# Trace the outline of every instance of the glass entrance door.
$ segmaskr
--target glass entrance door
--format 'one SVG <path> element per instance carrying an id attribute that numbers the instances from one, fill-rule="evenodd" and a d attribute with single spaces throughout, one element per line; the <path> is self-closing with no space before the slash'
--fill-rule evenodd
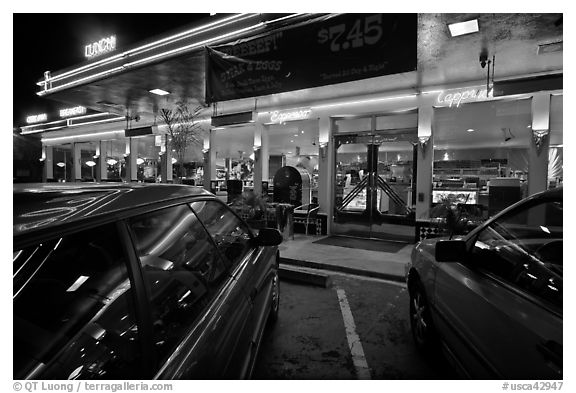
<path id="1" fill-rule="evenodd" d="M 387 131 L 386 133 L 363 133 L 335 136 L 335 199 L 332 231 L 334 234 L 383 239 L 410 241 L 414 238 L 414 218 L 416 175 L 415 165 L 417 152 L 414 133 L 405 134 Z"/>

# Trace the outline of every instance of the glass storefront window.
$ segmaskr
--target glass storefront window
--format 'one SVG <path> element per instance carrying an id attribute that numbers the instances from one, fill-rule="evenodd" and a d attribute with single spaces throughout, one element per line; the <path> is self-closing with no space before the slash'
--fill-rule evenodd
<path id="1" fill-rule="evenodd" d="M 433 136 L 434 157 L 432 202 L 431 215 L 444 205 L 456 207 L 468 213 L 473 219 L 482 220 L 497 213 L 511 204 L 527 196 L 528 156 L 532 136 L 531 123 L 531 99 L 509 101 L 505 100 L 466 104 L 459 107 L 450 107 L 436 108 L 434 113 Z"/>
<path id="2" fill-rule="evenodd" d="M 563 181 L 563 95 L 554 95 L 551 97 L 550 120 L 550 146 L 549 153 L 548 176 L 548 188 L 553 188 L 562 185 Z"/>
<path id="3" fill-rule="evenodd" d="M 282 166 L 290 166 L 305 169 L 308 173 L 310 177 L 311 198 L 318 198 L 319 151 L 319 128 L 317 120 L 303 120 L 301 121 L 292 121 L 281 124 L 269 126 L 269 154 L 270 158 L 269 171 L 269 184 L 272 185 L 275 174 Z"/>
<path id="4" fill-rule="evenodd" d="M 53 177 L 54 181 L 59 182 L 68 182 L 73 181 L 72 176 L 72 167 L 73 163 L 72 158 L 72 144 L 62 144 L 64 145 L 53 146 Z"/>
<path id="5" fill-rule="evenodd" d="M 102 141 L 101 159 L 106 160 L 107 166 L 106 180 L 119 182 L 126 179 L 126 164 L 124 155 L 126 151 L 126 144 L 125 139 L 117 139 L 115 140 Z"/>
<path id="6" fill-rule="evenodd" d="M 81 181 L 95 181 L 96 177 L 95 175 L 98 168 L 95 168 L 96 164 L 94 157 L 96 153 L 96 149 L 98 142 L 85 142 L 78 144 L 80 145 L 81 159 L 80 157 L 81 171 Z"/>
<path id="7" fill-rule="evenodd" d="M 141 182 L 148 182 L 153 183 L 159 181 L 161 172 L 161 163 L 160 154 L 161 147 L 160 143 L 157 143 L 155 134 L 150 136 L 146 136 L 135 138 L 136 142 L 136 152 L 137 156 L 136 160 L 137 170 L 137 179 Z"/>
<path id="8" fill-rule="evenodd" d="M 241 180 L 244 187 L 253 187 L 253 175 L 254 153 L 253 149 L 254 141 L 254 127 L 250 126 L 241 126 L 212 131 L 213 135 L 213 148 L 216 149 L 216 172 L 211 180 L 217 180 L 222 187 L 227 179 L 234 180 Z"/>

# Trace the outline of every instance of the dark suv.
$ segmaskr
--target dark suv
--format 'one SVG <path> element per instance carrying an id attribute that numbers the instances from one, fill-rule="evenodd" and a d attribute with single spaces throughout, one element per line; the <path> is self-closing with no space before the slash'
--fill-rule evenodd
<path id="1" fill-rule="evenodd" d="M 266 322 L 277 318 L 279 304 L 278 245 L 282 239 L 278 230 L 262 229 L 257 235 L 223 203 L 201 188 L 179 185 L 46 184 L 38 185 L 14 185 L 13 260 L 14 379 L 185 379 L 244 378 L 250 376 Z"/>

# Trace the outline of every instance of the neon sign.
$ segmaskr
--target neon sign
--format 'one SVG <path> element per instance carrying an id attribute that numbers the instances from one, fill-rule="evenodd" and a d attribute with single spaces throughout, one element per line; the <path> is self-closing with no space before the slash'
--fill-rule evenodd
<path id="1" fill-rule="evenodd" d="M 86 113 L 86 108 L 81 106 L 76 106 L 78 107 L 67 108 L 60 110 L 60 117 L 62 118 L 80 115 L 82 115 Z"/>
<path id="2" fill-rule="evenodd" d="M 85 57 L 90 58 L 96 57 L 112 51 L 116 49 L 116 36 L 112 34 L 112 36 L 105 38 L 91 44 L 85 46 Z"/>
<path id="3" fill-rule="evenodd" d="M 302 108 L 300 109 L 284 111 L 273 111 L 271 115 L 271 122 L 276 123 L 283 123 L 286 121 L 303 120 L 309 118 L 312 111 L 310 108 Z"/>
<path id="4" fill-rule="evenodd" d="M 47 115 L 46 113 L 42 113 L 42 114 L 33 115 L 29 116 L 26 118 L 26 122 L 29 124 L 41 122 L 47 120 Z"/>
<path id="5" fill-rule="evenodd" d="M 482 101 L 486 100 L 492 96 L 492 88 L 489 92 L 486 88 L 473 88 L 465 90 L 466 89 L 457 90 L 449 92 L 443 91 L 438 95 L 437 100 L 438 104 L 444 105 L 448 104 L 448 107 L 452 107 L 454 104 L 457 109 L 462 103 L 465 103 L 475 101 Z"/>

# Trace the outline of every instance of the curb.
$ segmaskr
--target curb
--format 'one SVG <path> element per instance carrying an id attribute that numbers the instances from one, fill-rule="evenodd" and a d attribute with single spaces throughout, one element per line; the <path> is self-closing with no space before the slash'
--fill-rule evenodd
<path id="1" fill-rule="evenodd" d="M 406 277 L 397 275 L 352 268 L 344 266 L 340 266 L 308 261 L 281 257 L 280 259 L 280 263 L 287 265 L 302 267 L 308 268 L 342 272 L 355 275 L 375 278 L 404 283 Z M 309 273 L 313 275 L 317 273 Z M 308 274 L 308 271 L 303 273 Z"/>
<path id="2" fill-rule="evenodd" d="M 331 280 L 330 276 L 325 274 L 307 271 L 290 266 L 280 266 L 279 271 L 279 275 L 280 279 L 290 281 L 327 288 L 331 285 Z"/>

